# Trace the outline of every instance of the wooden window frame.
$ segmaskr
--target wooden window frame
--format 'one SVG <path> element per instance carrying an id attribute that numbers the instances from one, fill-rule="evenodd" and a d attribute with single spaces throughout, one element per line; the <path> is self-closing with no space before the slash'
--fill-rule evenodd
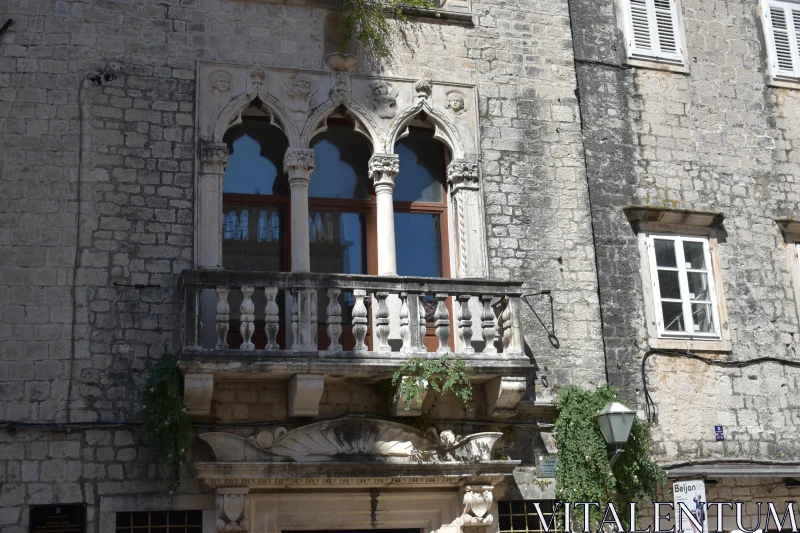
<path id="1" fill-rule="evenodd" d="M 769 75 L 769 84 L 773 86 L 794 89 L 800 88 L 800 37 L 798 33 L 800 29 L 800 20 L 794 21 L 789 10 L 796 10 L 800 13 L 800 2 L 791 0 L 761 0 L 758 6 L 758 15 L 762 22 L 765 40 L 766 56 Z M 786 18 L 787 28 L 787 34 L 793 66 L 791 73 L 779 67 L 771 11 L 772 7 L 783 9 L 785 13 L 791 15 Z"/>
<path id="2" fill-rule="evenodd" d="M 682 0 L 672 0 L 673 4 L 672 18 L 674 29 L 674 37 L 678 51 L 676 54 L 658 52 L 646 53 L 636 48 L 634 39 L 631 4 L 629 0 L 616 0 L 618 28 L 623 36 L 625 54 L 624 63 L 631 66 L 662 70 L 686 74 L 690 72 L 682 12 Z M 655 7 L 654 0 L 646 0 L 648 11 L 648 25 L 652 19 Z M 658 32 L 655 26 L 650 29 L 652 43 L 652 36 Z"/>
<path id="3" fill-rule="evenodd" d="M 641 222 L 637 233 L 640 256 L 642 283 L 645 308 L 645 315 L 650 347 L 654 349 L 670 349 L 712 352 L 728 352 L 732 350 L 732 346 L 722 277 L 717 230 L 713 227 L 658 223 L 659 222 Z M 657 301 L 658 294 L 653 286 L 655 265 L 648 242 L 651 238 L 661 236 L 668 238 L 682 238 L 688 240 L 707 240 L 709 284 L 713 291 L 712 308 L 715 308 L 717 332 L 714 336 L 672 332 L 664 336 L 659 328 L 660 300 Z"/>

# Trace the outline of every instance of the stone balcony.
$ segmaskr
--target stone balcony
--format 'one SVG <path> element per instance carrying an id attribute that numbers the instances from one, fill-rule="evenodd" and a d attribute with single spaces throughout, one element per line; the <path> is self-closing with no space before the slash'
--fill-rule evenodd
<path id="1" fill-rule="evenodd" d="M 532 362 L 524 353 L 521 320 L 521 283 L 496 280 L 212 270 L 184 270 L 178 287 L 182 305 L 181 366 L 185 379 L 185 402 L 192 416 L 209 416 L 214 380 L 288 380 L 290 417 L 315 416 L 326 379 L 373 383 L 390 378 L 408 359 L 458 356 L 468 365 L 475 386 L 484 387 L 489 414 L 496 417 L 513 416 L 523 397 Z M 390 409 L 395 416 L 414 416 L 421 413 L 419 405 L 407 407 L 399 399 Z"/>

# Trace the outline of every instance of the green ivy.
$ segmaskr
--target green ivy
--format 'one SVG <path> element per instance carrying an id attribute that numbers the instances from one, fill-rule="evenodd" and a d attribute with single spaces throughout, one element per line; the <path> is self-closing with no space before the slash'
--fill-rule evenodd
<path id="1" fill-rule="evenodd" d="M 400 383 L 398 394 L 404 399 L 405 408 L 408 409 L 414 400 L 421 406 L 427 389 L 431 389 L 438 393 L 451 394 L 458 399 L 465 411 L 469 411 L 469 402 L 472 398 L 472 386 L 470 382 L 470 376 L 464 361 L 458 357 L 451 358 L 445 355 L 437 359 L 431 359 L 413 358 L 407 361 L 393 374 L 392 385 L 396 386 Z"/>
<path id="2" fill-rule="evenodd" d="M 591 392 L 574 385 L 566 387 L 559 392 L 556 401 L 559 413 L 554 430 L 558 453 L 556 473 L 556 498 L 563 502 L 598 502 L 604 510 L 606 502 L 614 503 L 625 526 L 629 530 L 629 513 L 621 511 L 628 509 L 628 502 L 640 501 L 644 495 L 655 501 L 656 483 L 666 483 L 665 473 L 653 459 L 651 433 L 644 422 L 636 418 L 628 441 L 624 447 L 624 451 L 612 469 L 610 465 L 609 452 L 595 417 L 606 403 L 614 401 L 623 403 L 617 391 L 606 385 Z M 602 516 L 593 509 L 592 518 L 594 524 L 598 526 Z"/>
<path id="3" fill-rule="evenodd" d="M 181 468 L 185 461 L 188 442 L 191 429 L 191 424 L 184 405 L 182 380 L 178 365 L 178 354 L 165 354 L 163 358 L 153 367 L 147 380 L 143 397 L 144 409 L 144 427 L 153 458 L 157 460 L 168 478 L 170 494 L 179 489 Z"/>
<path id="4" fill-rule="evenodd" d="M 390 55 L 389 45 L 392 31 L 392 26 L 389 21 L 391 17 L 403 24 L 407 21 L 406 11 L 416 9 L 429 9 L 434 8 L 436 4 L 430 0 L 339 0 L 337 5 L 340 16 L 341 47 L 342 51 L 353 38 L 364 48 L 372 52 L 375 56 L 382 58 Z"/>

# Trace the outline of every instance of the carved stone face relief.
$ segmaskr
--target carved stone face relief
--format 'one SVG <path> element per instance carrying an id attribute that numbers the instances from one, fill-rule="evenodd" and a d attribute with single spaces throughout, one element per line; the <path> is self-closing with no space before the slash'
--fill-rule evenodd
<path id="1" fill-rule="evenodd" d="M 222 94 L 229 92 L 231 83 L 231 74 L 223 70 L 218 70 L 211 73 L 209 77 L 211 92 Z"/>
<path id="2" fill-rule="evenodd" d="M 317 91 L 312 90 L 313 80 L 308 76 L 302 74 L 298 74 L 293 76 L 288 84 L 284 84 L 287 99 L 287 107 L 292 111 L 299 114 L 306 115 L 310 109 L 312 100 Z"/>
<path id="3" fill-rule="evenodd" d="M 457 91 L 451 91 L 447 93 L 448 102 L 446 108 L 454 115 L 462 115 L 466 111 L 465 96 L 461 92 Z"/>
<path id="4" fill-rule="evenodd" d="M 399 90 L 390 83 L 379 80 L 373 80 L 370 84 L 371 93 L 366 96 L 371 100 L 373 108 L 381 118 L 392 118 L 396 115 L 397 109 L 397 97 Z"/>
<path id="5" fill-rule="evenodd" d="M 253 84 L 258 85 L 263 84 L 266 77 L 266 72 L 259 66 L 257 66 L 251 71 L 250 76 Z"/>

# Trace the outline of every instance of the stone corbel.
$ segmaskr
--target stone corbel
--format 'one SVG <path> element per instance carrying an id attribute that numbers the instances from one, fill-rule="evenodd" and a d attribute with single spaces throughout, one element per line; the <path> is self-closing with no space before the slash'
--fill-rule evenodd
<path id="1" fill-rule="evenodd" d="M 457 236 L 455 240 L 458 262 L 458 275 L 462 278 L 477 278 L 486 277 L 488 273 L 486 262 L 486 242 L 483 213 L 481 207 L 478 166 L 476 162 L 465 160 L 455 160 L 447 167 L 447 178 L 453 205 L 457 230 Z"/>
<path id="2" fill-rule="evenodd" d="M 494 487 L 491 485 L 466 485 L 463 490 L 463 500 L 464 510 L 461 518 L 462 526 L 462 530 L 466 532 L 481 533 L 488 531 L 488 527 L 493 524 L 494 518 L 490 511 L 491 511 L 493 503 L 493 491 Z"/>
<path id="3" fill-rule="evenodd" d="M 214 376 L 210 373 L 197 373 L 191 372 L 184 375 L 184 402 L 188 416 L 210 416 L 211 405 L 214 383 Z"/>
<path id="4" fill-rule="evenodd" d="M 502 377 L 497 377 L 487 382 L 484 387 L 487 400 L 488 414 L 493 417 L 498 418 L 508 418 L 516 415 L 518 407 L 522 400 L 526 391 L 527 385 L 527 381 L 525 377 L 513 376 L 504 376 Z"/>
<path id="5" fill-rule="evenodd" d="M 420 416 L 422 413 L 422 403 L 424 402 L 427 391 L 423 394 L 422 401 L 417 401 L 416 399 L 412 399 L 407 409 L 405 399 L 400 392 L 401 382 L 412 378 L 403 376 L 398 382 L 392 402 L 391 409 L 391 416 L 402 417 L 407 417 Z M 427 381 L 425 381 L 425 385 L 427 388 Z"/>
<path id="6" fill-rule="evenodd" d="M 237 487 L 233 488 L 221 488 L 217 489 L 217 515 L 216 528 L 218 532 L 249 531 L 248 506 L 249 508 L 249 488 L 245 487 Z"/>
<path id="7" fill-rule="evenodd" d="M 199 211 L 198 215 L 197 258 L 199 268 L 222 268 L 222 182 L 228 161 L 229 153 L 228 146 L 223 143 L 202 143 L 200 150 L 200 171 L 198 183 L 198 201 Z"/>
<path id="8" fill-rule="evenodd" d="M 291 378 L 289 385 L 288 399 L 289 407 L 288 417 L 313 417 L 319 415 L 319 405 L 324 387 L 324 376 L 317 374 L 297 374 Z"/>

